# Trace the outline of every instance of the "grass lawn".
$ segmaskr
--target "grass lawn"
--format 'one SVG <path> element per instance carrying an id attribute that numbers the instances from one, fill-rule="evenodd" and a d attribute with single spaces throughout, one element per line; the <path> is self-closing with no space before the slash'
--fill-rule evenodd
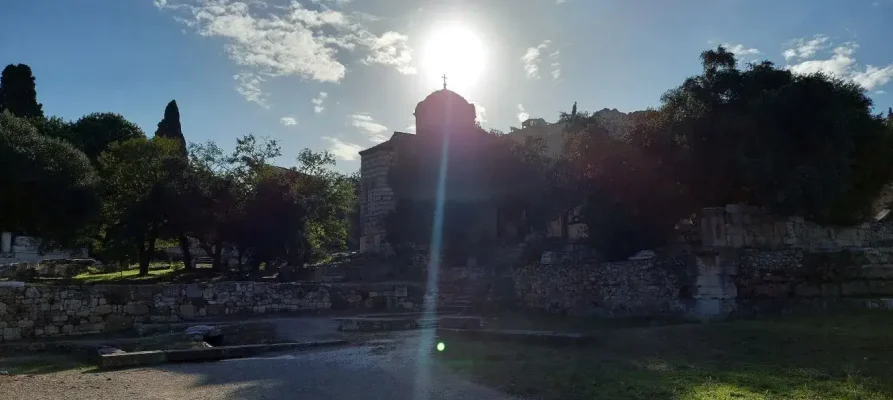
<path id="1" fill-rule="evenodd" d="M 893 313 L 860 313 L 852 315 L 808 317 L 706 324 L 690 324 L 656 327 L 626 327 L 608 326 L 599 330 L 590 322 L 584 325 L 599 338 L 596 344 L 585 347 L 550 347 L 498 342 L 479 342 L 451 339 L 445 351 L 436 354 L 439 364 L 515 395 L 548 399 L 860 399 L 893 399 Z M 544 330 L 564 330 L 554 327 L 540 327 Z"/>
<path id="2" fill-rule="evenodd" d="M 177 268 L 172 268 L 168 266 L 153 266 L 149 271 L 149 275 L 145 276 L 139 276 L 139 269 L 134 267 L 120 272 L 102 273 L 86 272 L 75 276 L 71 278 L 73 283 L 110 283 L 127 281 L 128 282 L 151 281 L 163 281 L 173 277 L 177 271 L 182 271 Z"/>

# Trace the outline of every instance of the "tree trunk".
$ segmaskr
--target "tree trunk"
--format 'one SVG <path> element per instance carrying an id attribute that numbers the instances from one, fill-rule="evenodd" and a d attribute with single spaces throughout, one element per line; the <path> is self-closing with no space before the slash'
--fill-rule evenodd
<path id="1" fill-rule="evenodd" d="M 147 276 L 149 272 L 149 259 L 147 255 L 146 256 L 147 251 L 145 243 L 139 245 L 138 254 L 139 276 Z"/>
<path id="2" fill-rule="evenodd" d="M 222 243 L 218 242 L 215 247 L 214 251 L 213 262 L 213 269 L 220 272 L 224 271 L 224 266 L 222 262 Z"/>
<path id="3" fill-rule="evenodd" d="M 191 254 L 190 245 L 189 240 L 185 234 L 181 234 L 179 238 L 180 245 L 183 258 L 184 266 L 186 271 L 192 270 L 194 266 Z"/>
<path id="4" fill-rule="evenodd" d="M 149 273 L 149 267 L 151 259 L 154 255 L 157 232 L 156 228 L 152 228 L 149 233 L 145 247 L 141 246 L 141 250 L 139 256 L 139 276 L 147 276 Z"/>

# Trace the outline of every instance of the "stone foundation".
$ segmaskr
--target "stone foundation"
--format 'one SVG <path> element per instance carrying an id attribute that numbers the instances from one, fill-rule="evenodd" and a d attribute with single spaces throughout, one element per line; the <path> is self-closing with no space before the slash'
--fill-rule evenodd
<path id="1" fill-rule="evenodd" d="M 204 284 L 110 285 L 55 286 L 47 285 L 26 285 L 22 287 L 0 287 L 0 341 L 121 331 L 131 329 L 136 323 L 157 323 L 187 321 L 203 317 L 234 315 L 254 315 L 280 312 L 319 311 L 355 308 L 413 310 L 420 306 L 423 290 L 412 285 L 400 284 L 325 284 L 291 283 L 224 282 Z"/>

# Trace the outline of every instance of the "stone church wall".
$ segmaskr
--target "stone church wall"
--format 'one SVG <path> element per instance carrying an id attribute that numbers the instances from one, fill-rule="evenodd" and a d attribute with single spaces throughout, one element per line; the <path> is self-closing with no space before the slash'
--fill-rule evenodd
<path id="1" fill-rule="evenodd" d="M 395 208 L 395 202 L 392 191 L 387 182 L 387 175 L 393 159 L 393 150 L 383 149 L 364 155 L 361 160 L 362 192 L 360 198 L 361 231 L 360 246 L 360 251 L 367 251 L 378 252 L 383 250 L 383 245 L 386 241 L 386 231 L 385 220 L 389 212 Z"/>
<path id="2" fill-rule="evenodd" d="M 423 288 L 408 285 L 388 284 L 334 284 L 223 282 L 206 284 L 107 285 L 54 286 L 50 285 L 26 285 L 19 287 L 0 287 L 0 342 L 14 340 L 122 331 L 133 328 L 137 324 L 188 321 L 203 317 L 234 315 L 256 315 L 280 312 L 311 311 L 323 311 L 331 309 L 368 308 L 411 310 L 421 306 Z"/>

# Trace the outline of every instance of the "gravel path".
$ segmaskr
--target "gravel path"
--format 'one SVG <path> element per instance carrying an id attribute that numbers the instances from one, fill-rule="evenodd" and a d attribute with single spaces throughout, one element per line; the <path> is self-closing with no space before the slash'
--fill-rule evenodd
<path id="1" fill-rule="evenodd" d="M 508 399 L 503 395 L 431 366 L 426 356 L 419 357 L 420 334 L 414 333 L 390 339 L 372 341 L 363 345 L 316 351 L 278 354 L 255 358 L 196 364 L 174 364 L 151 368 L 91 373 L 73 371 L 31 376 L 0 376 L 0 396 L 4 399 L 62 400 L 67 399 L 308 399 L 411 399 L 415 400 L 442 399 Z"/>

